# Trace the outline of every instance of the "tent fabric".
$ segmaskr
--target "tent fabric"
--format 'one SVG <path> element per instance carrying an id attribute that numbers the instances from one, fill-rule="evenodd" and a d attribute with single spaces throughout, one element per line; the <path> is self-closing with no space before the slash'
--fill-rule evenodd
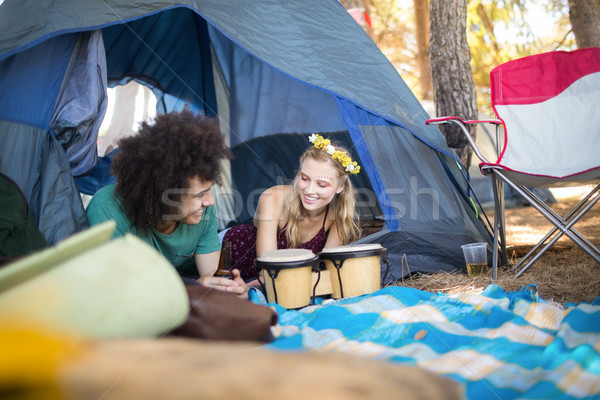
<path id="1" fill-rule="evenodd" d="M 324 132 L 334 132 L 347 129 L 337 109 L 335 98 L 325 91 L 318 90 L 304 82 L 293 79 L 253 56 L 226 37 L 213 27 L 209 30 L 215 53 L 215 58 L 221 70 L 231 99 L 238 99 L 230 102 L 230 143 L 232 147 L 254 138 L 277 133 Z M 317 114 L 313 110 L 321 110 Z"/>
<path id="2" fill-rule="evenodd" d="M 154 13 L 142 19 L 136 19 L 124 24 L 113 25 L 103 29 L 103 35 L 106 46 L 106 55 L 108 62 L 108 77 L 110 84 L 123 83 L 123 77 L 133 78 L 150 85 L 158 96 L 157 101 L 163 112 L 176 109 L 185 104 L 196 104 L 194 110 L 213 117 L 217 114 L 207 28 L 207 22 L 198 15 L 185 8 L 177 8 L 159 13 Z M 132 56 L 121 57 L 124 52 Z"/>
<path id="3" fill-rule="evenodd" d="M 232 210 L 233 224 L 242 223 L 251 223 L 260 195 L 265 188 L 281 184 L 289 184 L 297 171 L 299 158 L 307 146 L 309 134 L 277 134 L 252 139 L 247 142 L 232 147 L 235 157 L 231 162 L 231 179 L 235 184 L 235 194 L 237 198 L 226 201 L 237 205 L 236 209 Z M 366 174 L 356 174 L 349 177 L 356 190 L 357 196 L 356 207 L 362 218 L 370 220 L 382 218 L 382 213 L 369 180 Z M 346 132 L 327 132 L 323 135 L 349 150 L 352 159 L 362 163 L 355 150 L 350 135 Z M 247 167 L 252 165 L 252 173 L 248 174 Z M 221 196 L 233 196 L 232 191 Z M 225 201 L 218 201 L 219 205 Z"/>
<path id="4" fill-rule="evenodd" d="M 95 162 L 95 143 L 97 128 L 94 133 L 88 131 L 84 136 L 77 131 L 69 144 L 61 145 L 49 129 L 58 98 L 64 94 L 63 99 L 68 105 L 69 95 L 64 90 L 71 85 L 64 85 L 64 79 L 80 46 L 79 35 L 69 34 L 55 37 L 37 46 L 15 55 L 0 63 L 0 137 L 2 145 L 0 149 L 0 171 L 14 180 L 24 194 L 36 223 L 49 244 L 55 244 L 69 236 L 89 226 L 85 214 L 78 190 L 74 182 L 68 154 L 70 146 L 76 146 L 73 155 L 86 148 L 79 139 L 87 136 L 88 163 L 83 169 L 92 168 Z M 76 99 L 71 103 L 79 103 L 72 109 L 83 114 L 80 106 L 82 102 Z M 101 104 L 100 90 L 93 99 Z M 95 45 L 99 46 L 102 41 L 96 40 Z M 83 93 L 88 93 L 88 88 L 83 88 Z M 93 70 L 97 69 L 98 64 L 94 64 Z M 91 50 L 90 54 L 98 54 Z"/>
<path id="5" fill-rule="evenodd" d="M 73 178 L 68 160 L 61 145 L 46 131 L 30 126 L 8 122 L 0 120 L 0 171 L 12 179 L 19 187 L 23 193 L 29 205 L 33 218 L 49 245 L 56 244 L 74 233 L 89 227 L 81 199 Z"/>
<path id="6" fill-rule="evenodd" d="M 0 116 L 2 120 L 25 124 L 42 129 L 48 128 L 55 104 L 63 81 L 62 79 L 68 68 L 72 50 L 76 43 L 78 35 L 73 34 L 59 36 L 44 42 L 32 49 L 28 49 L 3 61 L 0 65 L 0 94 L 2 101 L 2 107 L 0 107 Z M 1 10 L 0 19 L 4 16 L 4 9 Z M 0 60 L 4 57 L 0 53 Z M 5 27 L 13 25 L 4 24 Z M 41 64 L 46 68 L 40 68 Z"/>
<path id="7" fill-rule="evenodd" d="M 110 174 L 111 167 L 113 158 L 119 151 L 118 147 L 103 157 L 98 157 L 96 164 L 89 172 L 81 176 L 75 177 L 75 181 L 81 193 L 92 196 L 101 188 L 110 184 L 116 183 L 116 177 Z"/>
<path id="8" fill-rule="evenodd" d="M 108 101 L 106 91 L 107 82 L 106 73 L 106 56 L 100 31 L 93 31 L 81 34 L 74 49 L 69 69 L 65 77 L 64 84 L 57 100 L 57 104 L 50 124 L 50 128 L 57 139 L 63 146 L 71 166 L 72 174 L 77 177 L 93 168 L 96 162 L 97 154 L 96 142 L 99 128 L 104 117 Z"/>
<path id="9" fill-rule="evenodd" d="M 333 0 L 314 0 L 306 2 L 263 0 L 240 2 L 229 0 L 170 1 L 149 0 L 135 5 L 119 0 L 97 2 L 91 0 L 48 2 L 42 7 L 27 1 L 7 2 L 0 7 L 0 23 L 8 27 L 0 39 L 0 69 L 8 69 L 17 62 L 27 64 L 28 73 L 20 76 L 22 84 L 0 93 L 0 120 L 15 122 L 47 131 L 76 42 L 86 32 L 101 31 L 106 55 L 106 75 L 109 86 L 133 79 L 146 84 L 160 95 L 159 110 L 168 111 L 189 105 L 195 110 L 218 118 L 235 155 L 244 161 L 241 169 L 233 163 L 225 168 L 224 187 L 219 188 L 218 216 L 221 228 L 248 220 L 262 189 L 292 179 L 299 155 L 309 144 L 300 140 L 294 149 L 288 149 L 288 136 L 335 132 L 339 137 L 349 137 L 350 149 L 360 162 L 364 172 L 355 184 L 371 203 L 360 208 L 361 218 L 385 218 L 387 233 L 401 232 L 407 239 L 401 251 L 416 261 L 410 271 L 431 270 L 434 260 L 420 253 L 421 248 L 407 246 L 423 235 L 444 238 L 454 253 L 440 269 L 462 268 L 460 245 L 472 241 L 489 241 L 489 235 L 469 203 L 461 165 L 437 128 L 425 125 L 427 114 L 388 60 L 340 4 Z M 25 87 L 32 91 L 44 90 L 43 101 L 24 94 L 19 104 L 6 111 L 3 107 L 12 101 L 13 92 Z M 29 103 L 44 102 L 43 107 L 31 108 Z M 34 79 L 38 69 L 45 79 Z M 435 244 L 429 254 L 437 253 Z"/>
<path id="10" fill-rule="evenodd" d="M 391 269 L 387 272 L 382 265 L 381 278 L 384 285 L 404 279 L 414 272 L 427 273 L 435 273 L 441 271 L 449 271 L 462 268 L 464 261 L 463 254 L 457 253 L 455 247 L 457 242 L 469 243 L 473 238 L 467 235 L 443 235 L 433 232 L 410 232 L 401 231 L 391 232 L 386 229 L 380 232 L 370 235 L 357 241 L 357 243 L 377 243 L 388 250 L 388 261 Z M 488 247 L 488 260 L 491 259 L 491 251 Z"/>

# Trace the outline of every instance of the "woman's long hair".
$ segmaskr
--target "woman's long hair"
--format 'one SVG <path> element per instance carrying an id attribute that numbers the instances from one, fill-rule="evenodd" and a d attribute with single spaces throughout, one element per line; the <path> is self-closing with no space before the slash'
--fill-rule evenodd
<path id="1" fill-rule="evenodd" d="M 347 244 L 358 238 L 360 234 L 360 229 L 356 219 L 355 208 L 355 190 L 350 180 L 347 172 L 339 161 L 333 160 L 325 150 L 314 147 L 309 147 L 300 158 L 300 167 L 307 158 L 322 162 L 328 162 L 335 167 L 337 174 L 338 184 L 345 184 L 344 188 L 342 192 L 335 195 L 329 206 L 328 218 L 333 218 L 338 228 L 338 233 L 342 244 Z M 301 245 L 299 223 L 305 216 L 305 210 L 301 202 L 297 185 L 300 173 L 299 171 L 291 184 L 292 188 L 289 201 L 289 210 L 286 223 L 286 236 L 289 248 L 297 248 Z M 349 152 L 342 147 L 334 145 L 336 151 Z"/>

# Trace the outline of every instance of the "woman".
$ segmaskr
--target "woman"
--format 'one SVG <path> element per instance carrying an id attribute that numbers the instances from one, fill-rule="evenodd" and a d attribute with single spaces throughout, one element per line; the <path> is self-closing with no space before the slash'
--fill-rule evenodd
<path id="1" fill-rule="evenodd" d="M 318 253 L 325 247 L 344 245 L 356 239 L 359 235 L 359 228 L 355 218 L 355 192 L 348 175 L 359 173 L 360 167 L 348 157 L 348 151 L 339 146 L 335 146 L 328 140 L 315 133 L 308 138 L 313 146 L 307 149 L 300 158 L 300 168 L 291 185 L 280 185 L 269 188 L 260 196 L 253 225 L 240 225 L 232 227 L 223 238 L 232 242 L 232 267 L 240 270 L 242 278 L 249 280 L 257 277 L 257 272 L 254 266 L 254 259 L 267 251 L 290 248 L 303 248 Z"/>

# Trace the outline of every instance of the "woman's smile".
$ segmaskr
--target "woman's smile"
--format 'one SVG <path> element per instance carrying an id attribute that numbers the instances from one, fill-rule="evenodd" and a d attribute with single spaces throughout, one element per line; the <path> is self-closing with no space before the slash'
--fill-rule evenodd
<path id="1" fill-rule="evenodd" d="M 304 194 L 304 198 L 306 202 L 311 204 L 319 200 L 319 197 L 315 195 L 310 195 Z"/>

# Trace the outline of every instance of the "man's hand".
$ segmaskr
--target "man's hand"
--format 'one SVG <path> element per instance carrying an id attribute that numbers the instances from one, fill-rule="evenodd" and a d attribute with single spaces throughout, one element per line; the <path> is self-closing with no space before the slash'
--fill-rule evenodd
<path id="1" fill-rule="evenodd" d="M 227 292 L 232 293 L 243 299 L 247 299 L 249 287 L 248 286 L 241 277 L 238 269 L 233 269 L 232 271 L 234 278 L 230 279 L 219 277 L 215 277 L 211 275 L 202 277 L 198 279 L 198 282 L 205 286 L 213 288 L 219 290 Z"/>

